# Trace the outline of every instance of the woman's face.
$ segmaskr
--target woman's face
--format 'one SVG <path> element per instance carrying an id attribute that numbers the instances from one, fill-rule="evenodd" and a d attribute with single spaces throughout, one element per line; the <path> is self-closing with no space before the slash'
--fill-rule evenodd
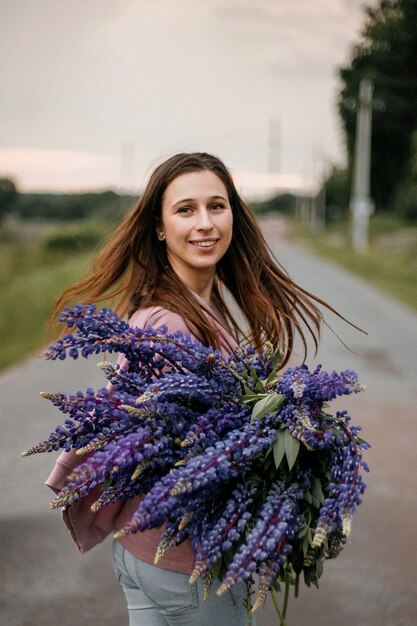
<path id="1" fill-rule="evenodd" d="M 210 170 L 201 170 L 180 175 L 169 184 L 164 193 L 162 203 L 162 221 L 157 230 L 158 237 L 163 233 L 165 238 L 168 258 L 173 269 L 187 285 L 199 274 L 214 275 L 216 266 L 227 250 L 232 240 L 233 216 L 226 189 L 220 178 Z"/>

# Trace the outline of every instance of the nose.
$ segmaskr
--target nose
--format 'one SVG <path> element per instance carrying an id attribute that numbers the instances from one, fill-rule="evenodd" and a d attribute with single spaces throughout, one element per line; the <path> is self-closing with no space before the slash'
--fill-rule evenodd
<path id="1" fill-rule="evenodd" d="M 213 225 L 210 213 L 206 207 L 201 207 L 203 208 L 198 209 L 196 216 L 196 230 L 204 231 L 208 231 L 212 229 Z"/>

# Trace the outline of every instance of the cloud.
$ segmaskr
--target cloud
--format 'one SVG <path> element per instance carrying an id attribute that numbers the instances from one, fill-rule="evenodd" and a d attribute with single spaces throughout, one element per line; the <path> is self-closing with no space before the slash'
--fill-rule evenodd
<path id="1" fill-rule="evenodd" d="M 121 188 L 120 179 L 121 164 L 113 157 L 67 150 L 11 149 L 0 149 L 0 163 L 5 164 L 0 171 L 0 177 L 9 177 L 15 180 L 19 189 L 27 192 L 33 190 L 39 191 L 70 192 L 88 191 L 95 189 L 111 188 L 117 190 Z M 265 197 L 279 191 L 294 191 L 303 187 L 304 182 L 300 176 L 292 174 L 271 174 L 252 171 L 231 171 L 238 191 L 248 197 Z M 128 185 L 123 185 L 123 189 L 137 194 L 141 185 L 132 185 L 132 174 L 130 171 Z M 151 169 L 163 160 L 172 155 L 167 153 L 163 158 L 155 159 Z M 14 174 L 17 170 L 19 174 L 17 180 Z M 142 185 L 146 182 L 144 178 Z"/>
<path id="2" fill-rule="evenodd" d="M 341 0 L 281 0 L 275 3 L 268 0 L 249 0 L 242 2 L 235 0 L 225 0 L 212 8 L 212 13 L 222 29 L 227 32 L 231 42 L 245 58 L 251 58 L 251 65 L 256 65 L 259 71 L 265 71 L 276 80 L 285 80 L 289 89 L 294 85 L 297 92 L 299 81 L 306 80 L 308 85 L 314 83 L 325 91 L 330 81 L 334 80 L 337 75 L 337 67 L 345 61 L 348 51 L 347 32 L 356 30 L 358 19 L 358 10 L 363 0 L 354 0 L 348 3 Z"/>
<path id="3" fill-rule="evenodd" d="M 228 20 L 239 20 L 248 21 L 265 22 L 275 15 L 268 7 L 257 4 L 251 6 L 224 4 L 216 6 L 212 9 L 212 13 L 221 20 L 225 19 Z"/>
<path id="4" fill-rule="evenodd" d="M 346 49 L 359 21 L 358 0 L 255 0 L 127 0 L 120 4 L 110 0 L 73 0 L 71 6 L 49 0 L 32 3 L 27 0 L 17 0 L 0 8 L 4 34 L 0 42 L 0 98 L 3 147 L 63 151 L 101 155 L 119 161 L 121 143 L 130 141 L 135 147 L 138 167 L 137 180 L 142 180 L 145 170 L 162 155 L 182 150 L 205 149 L 218 154 L 239 171 L 263 171 L 267 169 L 268 118 L 273 112 L 281 118 L 283 130 L 282 170 L 299 175 L 313 143 L 318 141 L 326 151 L 340 156 L 341 142 L 336 130 L 338 122 L 335 111 L 336 67 L 346 59 Z M 109 168 L 109 185 L 117 179 Z M 51 168 L 51 185 L 58 179 Z M 46 180 L 39 173 L 29 180 Z M 85 174 L 80 172 L 80 184 L 84 184 Z"/>
<path id="5" fill-rule="evenodd" d="M 113 157 L 76 151 L 43 149 L 4 149 L 0 149 L 1 176 L 15 178 L 15 172 L 18 172 L 17 182 L 19 189 L 26 190 L 77 190 L 111 186 L 116 189 L 120 184 L 118 180 L 120 170 L 120 166 Z"/>

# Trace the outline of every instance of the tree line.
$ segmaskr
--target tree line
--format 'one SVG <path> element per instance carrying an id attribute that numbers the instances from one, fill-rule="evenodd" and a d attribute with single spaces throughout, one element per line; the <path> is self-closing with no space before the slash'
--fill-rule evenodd
<path id="1" fill-rule="evenodd" d="M 0 222 L 9 214 L 27 220 L 38 220 L 56 222 L 70 222 L 75 220 L 94 219 L 117 220 L 135 200 L 134 196 L 120 195 L 110 189 L 102 192 L 78 193 L 20 193 L 14 181 L 7 178 L 0 178 Z"/>
<path id="2" fill-rule="evenodd" d="M 29 220 L 39 220 L 53 222 L 69 222 L 87 219 L 103 219 L 107 221 L 117 221 L 138 198 L 128 195 L 120 195 L 110 190 L 101 192 L 81 193 L 20 193 L 12 180 L 4 178 L 0 180 L 0 222 L 8 214 L 12 214 L 22 219 Z M 260 214 L 271 212 L 286 213 L 293 213 L 297 196 L 290 193 L 280 193 L 269 199 L 251 203 L 251 208 L 255 213 Z"/>
<path id="3" fill-rule="evenodd" d="M 334 167 L 326 181 L 330 200 L 348 204 L 353 160 L 356 126 L 356 113 L 352 104 L 358 96 L 360 80 L 367 78 L 374 83 L 374 100 L 378 105 L 373 111 L 371 170 L 371 193 L 378 211 L 391 211 L 408 220 L 417 221 L 417 0 L 380 0 L 378 4 L 364 7 L 364 23 L 359 38 L 352 47 L 349 64 L 339 69 L 340 85 L 338 101 L 338 110 L 346 142 L 347 156 L 347 169 Z"/>

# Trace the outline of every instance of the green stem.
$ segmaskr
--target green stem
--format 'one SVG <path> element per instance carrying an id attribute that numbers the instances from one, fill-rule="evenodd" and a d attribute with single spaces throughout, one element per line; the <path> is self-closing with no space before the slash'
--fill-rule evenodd
<path id="1" fill-rule="evenodd" d="M 299 592 L 299 588 L 300 574 L 297 574 L 295 580 L 294 598 L 298 598 Z"/>
<path id="2" fill-rule="evenodd" d="M 272 588 L 271 591 L 270 591 L 273 602 L 275 609 L 280 621 L 280 626 L 286 626 L 286 624 L 283 615 L 282 615 L 277 602 L 274 592 Z"/>
<path id="3" fill-rule="evenodd" d="M 287 612 L 289 596 L 290 584 L 290 583 L 287 577 L 285 580 L 285 593 L 284 598 L 283 609 L 282 613 L 284 620 Z"/>
<path id="4" fill-rule="evenodd" d="M 251 590 L 252 584 L 251 586 L 251 581 L 247 581 L 246 584 L 246 602 L 248 614 L 248 626 L 252 626 L 252 613 L 251 608 L 252 610 L 251 601 Z"/>

